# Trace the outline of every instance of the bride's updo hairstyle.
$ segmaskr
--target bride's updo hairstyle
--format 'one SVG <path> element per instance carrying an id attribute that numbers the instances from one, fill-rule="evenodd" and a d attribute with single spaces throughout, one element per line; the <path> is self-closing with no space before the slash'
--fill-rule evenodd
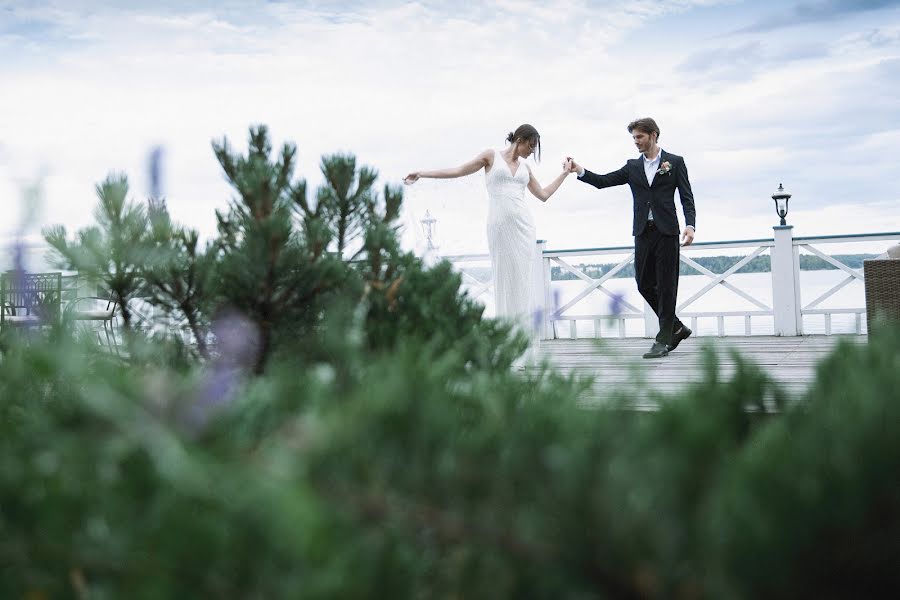
<path id="1" fill-rule="evenodd" d="M 540 136 L 535 127 L 529 124 L 521 124 L 514 132 L 510 132 L 505 140 L 509 143 L 520 142 L 533 142 L 535 145 L 535 152 L 534 154 L 536 162 L 540 162 L 541 151 L 540 142 Z"/>

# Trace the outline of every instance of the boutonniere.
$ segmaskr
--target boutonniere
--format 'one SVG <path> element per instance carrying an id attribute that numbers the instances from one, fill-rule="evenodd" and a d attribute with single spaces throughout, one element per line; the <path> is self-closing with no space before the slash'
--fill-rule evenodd
<path id="1" fill-rule="evenodd" d="M 668 174 L 671 170 L 672 166 L 667 160 L 661 163 L 660 167 L 657 172 L 658 175 L 663 175 Z"/>

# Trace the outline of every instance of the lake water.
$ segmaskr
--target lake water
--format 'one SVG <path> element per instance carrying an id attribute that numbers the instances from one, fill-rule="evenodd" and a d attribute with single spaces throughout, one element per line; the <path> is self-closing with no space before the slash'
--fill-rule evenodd
<path id="1" fill-rule="evenodd" d="M 717 285 L 687 307 L 683 312 L 715 312 L 757 310 L 762 309 L 722 285 Z M 842 270 L 817 270 L 800 272 L 801 303 L 804 307 L 849 276 Z M 771 273 L 732 274 L 726 281 L 769 307 L 772 306 Z M 814 308 L 821 309 L 834 308 L 861 309 L 865 306 L 864 283 L 855 279 Z M 611 298 L 600 291 L 594 291 L 565 312 L 564 315 L 594 315 L 611 313 Z M 605 282 L 604 287 L 613 293 L 622 294 L 625 300 L 642 311 L 644 303 L 632 278 L 615 278 Z M 580 280 L 552 281 L 552 289 L 558 292 L 559 306 L 564 306 L 589 285 Z M 691 297 L 712 280 L 706 275 L 680 276 L 678 300 L 679 304 Z M 856 316 L 852 314 L 834 314 L 831 327 L 831 333 L 855 333 Z M 772 316 L 753 316 L 751 320 L 751 335 L 772 335 L 775 329 Z M 805 334 L 825 334 L 825 315 L 803 315 L 803 330 Z M 718 335 L 717 317 L 699 317 L 695 334 L 704 335 Z M 726 335 L 745 335 L 744 316 L 724 318 Z M 627 319 L 626 324 L 626 336 L 642 336 L 644 332 L 644 321 L 640 319 Z M 577 337 L 594 337 L 594 322 L 585 320 L 577 322 Z M 601 321 L 601 335 L 618 337 L 618 323 L 605 319 Z M 479 298 L 486 305 L 486 314 L 493 315 L 493 301 L 490 290 Z M 561 337 L 570 337 L 569 321 L 557 322 L 557 334 Z M 862 317 L 862 331 L 865 332 L 865 318 Z M 684 320 L 690 327 L 690 320 Z"/>

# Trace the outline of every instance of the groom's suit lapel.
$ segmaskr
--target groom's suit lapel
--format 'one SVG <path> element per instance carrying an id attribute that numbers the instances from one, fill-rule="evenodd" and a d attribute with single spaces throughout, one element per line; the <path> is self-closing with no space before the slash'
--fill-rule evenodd
<path id="1" fill-rule="evenodd" d="M 641 182 L 643 187 L 645 187 L 649 189 L 650 185 L 647 179 L 646 174 L 644 167 L 642 154 L 638 156 L 640 157 L 632 161 L 632 169 L 634 170 L 634 174 L 635 180 Z"/>

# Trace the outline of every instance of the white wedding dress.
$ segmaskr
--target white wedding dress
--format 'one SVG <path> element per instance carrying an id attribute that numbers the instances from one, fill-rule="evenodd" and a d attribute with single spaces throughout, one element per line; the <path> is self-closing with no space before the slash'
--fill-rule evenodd
<path id="1" fill-rule="evenodd" d="M 533 275 L 537 250 L 534 220 L 525 202 L 525 191 L 530 178 L 529 168 L 521 161 L 514 175 L 501 154 L 495 150 L 493 166 L 485 175 L 489 201 L 487 234 L 495 296 L 496 316 L 514 321 L 535 339 L 535 305 Z"/>

